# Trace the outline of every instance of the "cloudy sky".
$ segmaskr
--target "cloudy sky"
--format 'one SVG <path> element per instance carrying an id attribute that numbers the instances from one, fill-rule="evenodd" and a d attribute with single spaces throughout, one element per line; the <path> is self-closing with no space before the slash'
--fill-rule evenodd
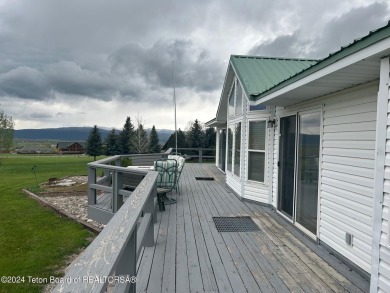
<path id="1" fill-rule="evenodd" d="M 286 57 L 321 58 L 375 29 L 387 24 L 390 17 L 390 1 L 351 0 L 347 1 L 333 0 L 211 0 L 207 1 L 171 0 L 111 0 L 68 0 L 64 1 L 42 0 L 0 0 L 0 107 L 15 120 L 15 129 L 73 126 L 100 126 L 121 129 L 128 115 L 134 120 L 139 114 L 147 127 L 174 129 L 172 60 L 175 60 L 177 108 L 178 127 L 185 128 L 188 121 L 198 119 L 204 123 L 215 116 L 230 54 L 243 54 Z"/>

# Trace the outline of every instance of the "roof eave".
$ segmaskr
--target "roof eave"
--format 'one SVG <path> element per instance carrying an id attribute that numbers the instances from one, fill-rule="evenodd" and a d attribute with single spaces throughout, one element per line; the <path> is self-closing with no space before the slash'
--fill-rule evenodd
<path id="1" fill-rule="evenodd" d="M 329 68 L 336 67 L 332 70 L 336 70 L 338 64 L 343 63 L 339 61 L 348 60 L 346 63 L 352 64 L 352 62 L 357 62 L 375 54 L 379 54 L 380 52 L 390 48 L 390 23 L 388 25 L 373 32 L 366 36 L 343 48 L 335 53 L 331 54 L 319 62 L 304 70 L 288 79 L 283 81 L 275 86 L 264 92 L 260 93 L 252 93 L 249 97 L 251 101 L 256 101 L 256 104 L 263 104 L 266 100 L 262 99 L 266 96 L 268 101 L 271 98 L 278 95 L 279 92 L 283 92 L 289 89 L 289 86 L 315 74 Z"/>

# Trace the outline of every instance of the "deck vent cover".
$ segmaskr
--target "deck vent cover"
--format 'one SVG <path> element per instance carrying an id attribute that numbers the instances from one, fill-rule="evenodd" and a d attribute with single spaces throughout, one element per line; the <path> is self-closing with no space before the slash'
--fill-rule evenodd
<path id="1" fill-rule="evenodd" d="M 196 180 L 201 181 L 213 181 L 214 179 L 214 177 L 195 177 Z"/>
<path id="2" fill-rule="evenodd" d="M 246 232 L 261 231 L 260 229 L 251 218 L 252 217 L 246 216 L 238 217 L 212 217 L 218 232 Z"/>

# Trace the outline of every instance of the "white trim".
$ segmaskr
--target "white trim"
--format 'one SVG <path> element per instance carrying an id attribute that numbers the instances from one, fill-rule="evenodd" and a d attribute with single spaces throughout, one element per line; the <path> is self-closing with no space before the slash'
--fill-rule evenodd
<path id="1" fill-rule="evenodd" d="M 316 236 L 318 240 L 320 236 L 320 231 L 321 213 L 321 209 L 320 211 L 321 205 L 321 195 L 322 175 L 322 159 L 323 141 L 324 121 L 324 104 L 322 104 L 320 109 L 321 113 L 320 112 L 321 117 L 320 124 L 320 139 L 319 154 L 318 169 L 319 167 L 318 176 L 318 188 L 317 209 L 317 221 Z"/>
<path id="2" fill-rule="evenodd" d="M 370 292 L 377 292 L 378 288 L 379 280 L 380 247 L 382 214 L 383 202 L 385 161 L 386 151 L 386 135 L 389 95 L 389 71 L 390 73 L 389 57 L 381 59 L 380 74 L 380 80 L 377 105 L 376 141 L 375 152 L 375 164 L 374 195 L 373 218 L 373 231 L 372 244 L 371 267 L 371 273 Z M 386 241 L 389 245 L 389 226 L 388 229 L 388 236 Z"/>
<path id="3" fill-rule="evenodd" d="M 301 126 L 299 121 L 299 117 L 306 114 L 319 113 L 320 115 L 320 134 L 319 157 L 319 162 L 321 158 L 322 136 L 323 114 L 322 104 L 319 108 L 318 105 L 316 108 L 297 112 L 297 120 L 296 143 L 296 154 L 295 163 L 296 161 L 295 170 L 296 174 L 294 176 L 295 179 L 294 202 L 293 216 L 295 225 L 296 225 L 303 231 L 307 234 L 308 232 L 310 237 L 314 236 L 315 241 L 317 236 L 318 238 L 319 232 L 318 228 L 319 226 L 319 210 L 318 206 L 320 201 L 320 180 L 318 180 L 317 187 L 318 188 L 317 193 L 317 209 L 316 230 L 316 234 L 314 234 L 305 228 L 297 222 L 296 215 L 297 200 L 298 198 L 297 194 L 298 192 L 297 188 L 298 188 L 297 180 L 298 170 L 298 154 L 299 150 L 298 148 L 300 129 Z M 318 173 L 319 179 L 321 176 L 321 167 L 320 162 L 318 168 Z"/>
<path id="4" fill-rule="evenodd" d="M 276 124 L 274 124 L 274 127 L 270 130 L 268 134 L 269 134 L 268 138 L 269 148 L 268 152 L 269 156 L 267 156 L 267 165 L 269 169 L 268 170 L 268 179 L 269 177 L 268 185 L 269 187 L 268 192 L 268 201 L 272 206 L 273 188 L 273 178 L 274 158 L 274 154 L 275 134 L 275 130 Z M 270 107 L 270 115 L 269 119 L 272 120 L 273 118 L 276 122 L 275 115 L 276 107 Z"/>
<path id="5" fill-rule="evenodd" d="M 258 118 L 252 117 L 247 119 L 246 120 L 246 138 L 247 146 L 245 150 L 245 153 L 247 157 L 247 164 L 245 172 L 246 176 L 245 177 L 245 181 L 248 182 L 253 182 L 261 184 L 268 186 L 269 183 L 268 172 L 266 172 L 268 168 L 268 140 L 272 137 L 268 135 L 268 132 L 267 123 L 269 120 L 269 118 Z M 249 123 L 251 122 L 255 122 L 257 121 L 264 121 L 265 123 L 265 141 L 264 150 L 257 150 L 249 149 Z M 255 152 L 264 153 L 264 180 L 263 182 L 249 179 L 249 152 Z"/>
<path id="6" fill-rule="evenodd" d="M 323 77 L 329 74 L 353 64 L 389 49 L 390 47 L 390 38 L 387 38 L 379 42 L 343 58 L 315 72 L 308 75 L 299 80 L 265 96 L 254 102 L 257 104 L 263 103 L 271 100 L 281 95 L 291 91 Z"/>

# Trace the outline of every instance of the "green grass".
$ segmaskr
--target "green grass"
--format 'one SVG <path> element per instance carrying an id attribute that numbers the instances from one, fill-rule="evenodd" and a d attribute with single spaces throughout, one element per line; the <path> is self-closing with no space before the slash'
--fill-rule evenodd
<path id="1" fill-rule="evenodd" d="M 44 285 L 28 284 L 27 276 L 45 278 L 61 275 L 59 269 L 66 265 L 66 257 L 89 244 L 93 235 L 79 224 L 58 215 L 52 211 L 39 205 L 36 201 L 28 197 L 22 193 L 21 188 L 37 189 L 37 183 L 45 182 L 52 177 L 58 178 L 71 175 L 87 175 L 87 163 L 91 161 L 92 157 L 58 156 L 15 156 L 9 155 L 0 157 L 0 276 L 25 276 L 25 284 L 0 284 L 0 292 L 40 292 Z M 32 170 L 35 165 L 36 179 Z"/>

